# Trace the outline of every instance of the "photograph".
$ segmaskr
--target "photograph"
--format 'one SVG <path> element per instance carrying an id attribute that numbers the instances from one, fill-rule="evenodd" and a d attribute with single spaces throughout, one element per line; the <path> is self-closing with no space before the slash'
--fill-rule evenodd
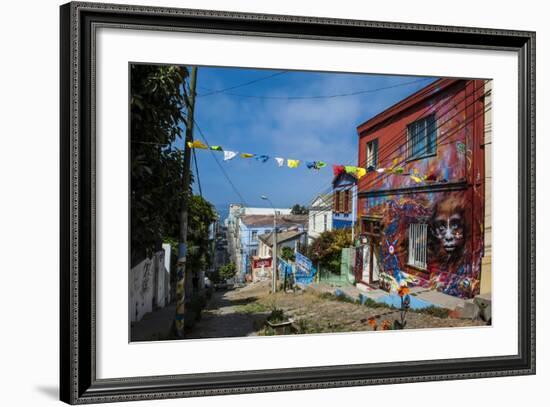
<path id="1" fill-rule="evenodd" d="M 188 340 L 235 337 L 372 332 L 418 329 L 491 329 L 492 299 L 492 210 L 492 78 L 437 77 L 353 72 L 337 72 L 130 62 L 128 103 L 129 125 L 129 231 L 128 310 L 129 342 Z"/>

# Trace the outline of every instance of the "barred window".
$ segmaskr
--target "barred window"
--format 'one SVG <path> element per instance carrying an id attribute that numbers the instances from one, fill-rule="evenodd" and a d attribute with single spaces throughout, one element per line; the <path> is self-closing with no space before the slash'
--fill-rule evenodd
<path id="1" fill-rule="evenodd" d="M 427 269 L 427 236 L 428 224 L 409 224 L 409 241 L 408 264 L 419 268 L 425 270 Z"/>

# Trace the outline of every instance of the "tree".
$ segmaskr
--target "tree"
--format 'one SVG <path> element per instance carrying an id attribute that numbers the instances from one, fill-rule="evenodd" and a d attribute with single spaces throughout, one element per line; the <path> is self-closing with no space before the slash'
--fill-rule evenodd
<path id="1" fill-rule="evenodd" d="M 222 280 L 226 280 L 231 278 L 235 276 L 236 272 L 236 267 L 234 263 L 229 263 L 225 265 L 220 267 L 218 271 L 219 278 Z"/>
<path id="2" fill-rule="evenodd" d="M 283 247 L 281 251 L 281 258 L 287 261 L 291 260 L 294 261 L 295 259 L 295 255 L 293 250 L 289 247 Z"/>
<path id="3" fill-rule="evenodd" d="M 291 214 L 296 215 L 307 215 L 309 212 L 307 208 L 307 207 L 299 205 L 300 204 L 296 204 L 292 206 L 291 210 Z"/>
<path id="4" fill-rule="evenodd" d="M 160 248 L 163 240 L 169 236 L 177 236 L 179 209 L 183 191 L 181 183 L 183 166 L 183 153 L 171 146 L 183 134 L 182 125 L 186 125 L 184 114 L 186 108 L 185 83 L 188 73 L 186 67 L 174 66 L 162 66 L 133 64 L 131 68 L 130 86 L 131 90 L 130 106 L 131 116 L 131 155 L 130 159 L 131 183 L 131 261 L 133 265 Z"/>
<path id="5" fill-rule="evenodd" d="M 211 261 L 209 254 L 209 227 L 217 218 L 213 205 L 201 196 L 194 195 L 190 197 L 189 205 L 188 228 L 188 250 L 186 264 L 190 271 L 195 272 L 207 269 L 210 265 Z"/>
<path id="6" fill-rule="evenodd" d="M 336 229 L 321 233 L 319 237 L 312 242 L 308 249 L 308 257 L 315 262 L 317 262 L 321 265 L 330 269 L 332 272 L 339 273 L 341 260 L 341 252 L 343 248 L 352 246 L 351 229 Z"/>

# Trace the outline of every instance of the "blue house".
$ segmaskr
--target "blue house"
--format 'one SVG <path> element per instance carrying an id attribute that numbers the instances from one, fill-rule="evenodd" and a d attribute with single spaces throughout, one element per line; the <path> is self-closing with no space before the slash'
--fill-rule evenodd
<path id="1" fill-rule="evenodd" d="M 332 229 L 352 228 L 356 224 L 357 212 L 357 179 L 354 175 L 344 172 L 340 172 L 333 180 L 333 200 L 332 223 Z"/>

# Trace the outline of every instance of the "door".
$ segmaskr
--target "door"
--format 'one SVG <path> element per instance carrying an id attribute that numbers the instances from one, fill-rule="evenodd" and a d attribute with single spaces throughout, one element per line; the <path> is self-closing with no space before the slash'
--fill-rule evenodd
<path id="1" fill-rule="evenodd" d="M 370 283 L 371 266 L 370 262 L 371 256 L 371 248 L 369 244 L 363 246 L 362 254 L 363 258 L 362 260 L 363 268 L 361 279 L 361 281 L 365 282 L 366 283 Z"/>
<path id="2" fill-rule="evenodd" d="M 381 228 L 380 221 L 376 219 L 363 218 L 362 221 L 362 233 L 364 237 L 364 245 L 362 246 L 361 261 L 362 272 L 360 280 L 364 283 L 371 285 L 379 281 L 379 266 L 380 262 L 379 255 L 379 251 L 381 239 Z"/>

